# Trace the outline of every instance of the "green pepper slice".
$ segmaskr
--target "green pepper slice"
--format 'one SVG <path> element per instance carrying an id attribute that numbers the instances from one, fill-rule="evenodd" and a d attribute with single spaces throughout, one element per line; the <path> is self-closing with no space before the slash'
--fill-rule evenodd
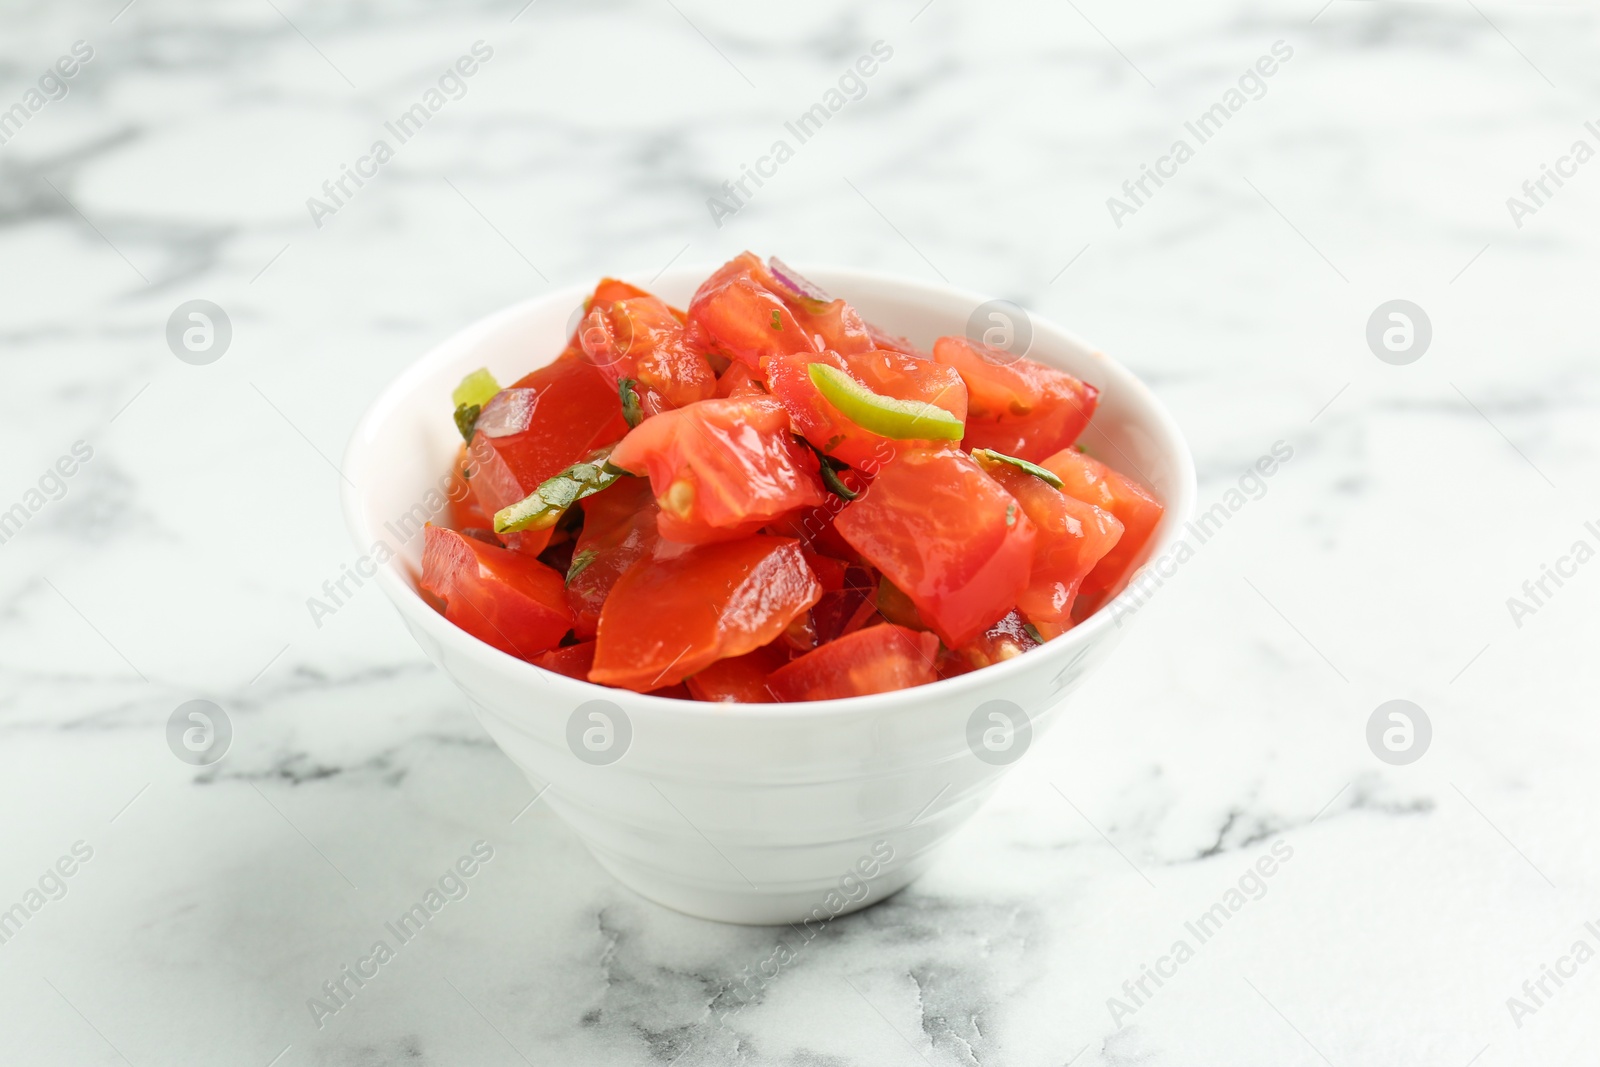
<path id="1" fill-rule="evenodd" d="M 861 428 L 891 439 L 938 439 L 959 440 L 964 434 L 964 423 L 950 412 L 931 403 L 900 399 L 879 394 L 867 388 L 848 374 L 827 364 L 818 362 L 810 364 L 808 371 L 811 380 L 827 400 L 844 415 Z"/>
<path id="2" fill-rule="evenodd" d="M 575 464 L 546 480 L 532 493 L 520 501 L 498 511 L 493 518 L 494 533 L 499 534 L 552 527 L 573 504 L 610 486 L 629 473 L 609 464 L 606 460 L 610 452 L 609 448 L 594 454 L 587 460 Z"/>

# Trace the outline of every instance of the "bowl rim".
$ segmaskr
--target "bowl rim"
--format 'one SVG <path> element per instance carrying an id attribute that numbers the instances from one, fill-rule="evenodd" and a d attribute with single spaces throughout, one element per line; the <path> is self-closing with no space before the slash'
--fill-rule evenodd
<path id="1" fill-rule="evenodd" d="M 737 707 L 740 715 L 771 718 L 820 717 L 893 710 L 899 706 L 956 696 L 1071 662 L 1104 639 L 1106 629 L 1116 624 L 1113 609 L 1134 590 L 1133 580 L 1085 621 L 1028 653 L 956 676 L 913 687 L 881 693 L 814 701 L 753 704 L 688 700 L 611 687 L 551 671 L 506 653 L 469 635 L 439 614 L 402 575 L 399 553 L 377 568 L 376 581 L 408 623 L 419 622 L 442 642 L 455 642 L 472 656 L 502 659 L 501 667 L 526 676 L 532 692 L 548 686 L 572 686 L 579 701 L 598 699 L 627 702 L 631 709 L 670 716 L 718 717 Z M 469 348 L 543 304 L 575 304 L 593 291 L 591 282 L 556 287 L 485 315 L 433 344 L 378 392 L 355 425 L 341 459 L 341 500 L 346 526 L 359 551 L 366 552 L 377 539 L 367 524 L 360 487 L 368 467 L 369 444 L 378 428 L 401 408 L 419 383 L 464 347 Z M 1180 426 L 1152 390 L 1131 369 L 1052 320 L 1028 310 L 1037 337 L 1040 326 L 1094 356 L 1117 380 L 1117 388 L 1135 396 L 1160 447 L 1174 450 L 1178 477 L 1161 526 L 1135 576 L 1174 547 L 1193 512 L 1197 490 L 1194 457 Z M 807 277 L 827 276 L 830 290 L 848 297 L 848 285 L 858 282 L 917 290 L 922 296 L 973 307 L 991 298 L 950 285 L 882 271 L 807 261 L 793 267 Z M 651 276 L 646 270 L 609 275 L 623 280 L 649 278 L 646 289 L 666 275 L 708 277 L 721 263 L 676 264 Z"/>

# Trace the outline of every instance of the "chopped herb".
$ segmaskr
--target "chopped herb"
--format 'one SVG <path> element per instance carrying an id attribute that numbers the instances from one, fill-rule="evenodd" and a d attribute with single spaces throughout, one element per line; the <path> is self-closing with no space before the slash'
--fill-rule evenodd
<path id="1" fill-rule="evenodd" d="M 780 310 L 774 309 L 771 314 L 771 318 L 770 325 L 773 330 L 782 331 L 781 314 Z"/>
<path id="2" fill-rule="evenodd" d="M 825 486 L 834 494 L 848 501 L 854 501 L 859 494 L 847 486 L 840 478 L 835 468 L 825 462 L 820 468 L 821 476 Z"/>
<path id="3" fill-rule="evenodd" d="M 1023 627 L 1026 633 L 1036 642 L 1040 644 L 1044 644 L 1044 639 L 1035 625 L 1030 622 L 1026 622 Z"/>
<path id="4" fill-rule="evenodd" d="M 959 440 L 964 434 L 964 422 L 950 412 L 931 403 L 899 399 L 874 392 L 847 373 L 827 363 L 811 363 L 807 371 L 811 380 L 826 399 L 848 419 L 864 429 L 892 439 L 938 439 Z"/>
<path id="5" fill-rule="evenodd" d="M 497 534 L 550 528 L 556 524 L 573 504 L 606 488 L 628 473 L 605 462 L 610 449 L 604 449 L 544 481 L 534 492 L 522 500 L 497 512 L 494 517 L 494 529 Z"/>
<path id="6" fill-rule="evenodd" d="M 630 428 L 638 426 L 644 417 L 636 390 L 637 382 L 630 378 L 624 378 L 619 381 L 619 393 L 624 417 Z"/>
<path id="7" fill-rule="evenodd" d="M 820 450 L 803 437 L 796 435 L 796 440 L 810 449 L 816 456 L 819 462 L 819 472 L 826 488 L 837 496 L 848 501 L 855 500 L 860 493 L 848 487 L 839 476 L 838 472 L 850 469 L 848 465 Z"/>
<path id="8" fill-rule="evenodd" d="M 457 407 L 470 406 L 481 408 L 501 389 L 492 374 L 482 367 L 465 376 L 452 393 L 452 401 Z"/>
<path id="9" fill-rule="evenodd" d="M 1016 516 L 1016 504 L 1014 500 L 1007 503 L 1005 518 L 1005 525 L 1009 528 L 1015 526 Z M 497 528 L 499 519 L 497 515 Z"/>
<path id="10" fill-rule="evenodd" d="M 1026 460 L 1006 455 L 993 450 L 980 448 L 972 451 L 972 457 L 981 464 L 994 463 L 1004 463 L 1040 479 L 1058 490 L 1064 486 L 1062 479 L 1047 469 Z"/>
<path id="11" fill-rule="evenodd" d="M 586 548 L 574 554 L 565 577 L 565 584 L 570 585 L 575 578 L 597 558 L 597 550 L 593 548 Z"/>
<path id="12" fill-rule="evenodd" d="M 464 440 L 470 443 L 482 409 L 478 404 L 461 404 L 456 407 L 454 414 L 454 420 L 457 428 Z"/>

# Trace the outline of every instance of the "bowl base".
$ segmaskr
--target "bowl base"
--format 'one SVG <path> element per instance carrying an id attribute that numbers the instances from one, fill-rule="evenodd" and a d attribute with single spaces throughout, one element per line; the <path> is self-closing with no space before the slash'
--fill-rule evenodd
<path id="1" fill-rule="evenodd" d="M 629 889 L 652 902 L 696 918 L 742 925 L 772 926 L 808 923 L 811 927 L 884 901 L 922 875 L 936 858 L 938 849 L 928 849 L 907 862 L 860 883 L 868 890 L 859 900 L 850 900 L 825 888 L 789 891 L 754 888 L 718 888 L 688 884 L 591 848 L 590 852 L 601 867 Z M 830 895 L 844 902 L 836 911 L 831 908 L 828 899 Z"/>

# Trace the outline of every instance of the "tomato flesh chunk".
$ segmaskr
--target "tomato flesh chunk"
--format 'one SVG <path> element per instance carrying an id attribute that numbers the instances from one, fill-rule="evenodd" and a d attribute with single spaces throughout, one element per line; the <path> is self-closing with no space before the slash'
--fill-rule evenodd
<path id="1" fill-rule="evenodd" d="M 475 462 L 471 484 L 480 509 L 489 516 L 531 494 L 542 482 L 601 447 L 619 441 L 628 431 L 617 392 L 576 349 L 567 349 L 554 363 L 532 372 L 495 396 L 483 409 L 469 449 Z"/>
<path id="2" fill-rule="evenodd" d="M 976 638 L 959 648 L 946 650 L 939 659 L 939 677 L 946 678 L 966 673 L 1013 658 L 1041 644 L 1027 629 L 1028 621 L 1018 610 L 1013 610 Z"/>
<path id="3" fill-rule="evenodd" d="M 578 331 L 578 341 L 586 357 L 615 388 L 623 378 L 636 380 L 644 409 L 650 413 L 680 407 L 716 395 L 717 379 L 704 355 L 686 345 L 684 327 L 665 303 L 646 293 L 611 299 L 606 282 L 602 282 Z"/>
<path id="4" fill-rule="evenodd" d="M 953 368 L 898 351 L 875 350 L 844 356 L 831 351 L 815 354 L 804 353 L 775 356 L 766 363 L 767 389 L 783 403 L 796 430 L 816 448 L 860 470 L 873 471 L 888 461 L 897 449 L 921 442 L 891 439 L 857 425 L 825 397 L 809 373 L 810 364 L 820 362 L 844 372 L 873 393 L 899 400 L 927 403 L 946 410 L 958 420 L 966 418 L 968 403 L 966 386 Z"/>
<path id="5" fill-rule="evenodd" d="M 890 624 L 880 624 L 850 633 L 798 658 L 770 674 L 767 684 L 774 698 L 780 701 L 808 701 L 842 698 L 891 691 L 936 681 L 937 636 Z"/>
<path id="6" fill-rule="evenodd" d="M 1097 460 L 1069 447 L 1041 461 L 1041 465 L 1062 479 L 1064 493 L 1110 512 L 1125 527 L 1122 536 L 1085 577 L 1080 587 L 1081 607 L 1092 611 L 1113 594 L 1126 578 L 1163 514 L 1165 508 L 1144 486 Z"/>
<path id="7" fill-rule="evenodd" d="M 718 660 L 745 654 L 776 639 L 794 618 L 812 606 L 822 594 L 821 585 L 806 564 L 799 543 L 791 539 L 757 536 L 715 545 L 660 545 L 652 555 L 639 560 L 617 581 L 605 603 L 598 623 L 596 659 L 589 680 L 643 692 L 682 681 Z"/>
<path id="8" fill-rule="evenodd" d="M 690 345 L 704 352 L 718 352 L 759 369 L 769 356 L 802 351 L 813 352 L 819 350 L 788 305 L 772 288 L 772 278 L 761 261 L 747 251 L 724 265 L 699 287 L 688 305 L 686 334 Z"/>
<path id="9" fill-rule="evenodd" d="M 595 642 L 591 640 L 568 646 L 557 648 L 535 657 L 533 661 L 536 665 L 571 678 L 585 681 L 594 659 Z"/>
<path id="10" fill-rule="evenodd" d="M 657 526 L 662 538 L 694 544 L 742 537 L 795 510 L 820 505 L 825 499 L 814 458 L 793 441 L 785 408 L 772 397 L 752 396 L 706 400 L 646 419 L 618 444 L 610 458 L 611 464 L 634 473 L 647 473 L 661 509 Z"/>
<path id="11" fill-rule="evenodd" d="M 638 560 L 650 554 L 658 541 L 657 510 L 647 481 L 637 478 L 628 478 L 581 502 L 585 522 L 576 543 L 565 594 L 574 618 L 573 631 L 579 639 L 593 638 L 596 633 L 604 604 L 619 578 Z"/>
<path id="12" fill-rule="evenodd" d="M 530 556 L 501 548 L 432 524 L 425 527 L 422 588 L 445 602 L 444 617 L 473 636 L 509 654 L 528 660 L 555 647 L 573 625 L 560 574 Z"/>
<path id="13" fill-rule="evenodd" d="M 957 370 L 967 386 L 969 406 L 964 449 L 987 448 L 1009 455 L 1036 462 L 1073 443 L 1088 425 L 1098 403 L 1098 389 L 1072 376 L 1029 359 L 957 336 L 945 336 L 935 341 L 933 356 L 939 362 Z"/>
<path id="14" fill-rule="evenodd" d="M 774 701 L 767 685 L 767 676 L 790 661 L 787 652 L 777 644 L 770 644 L 740 656 L 719 660 L 686 679 L 686 685 L 695 699 L 713 702 L 752 703 L 766 703 Z"/>
<path id="15" fill-rule="evenodd" d="M 1058 623 L 1070 621 L 1072 606 L 1083 580 L 1117 543 L 1123 534 L 1123 524 L 1109 511 L 1068 495 L 1034 475 L 1003 462 L 985 462 L 980 458 L 980 466 L 1020 503 L 1038 531 L 1029 586 L 1018 597 L 1017 606 L 1031 620 Z"/>
<path id="16" fill-rule="evenodd" d="M 716 395 L 722 397 L 735 397 L 763 394 L 767 392 L 763 377 L 748 364 L 741 361 L 733 361 L 717 380 Z"/>
<path id="17" fill-rule="evenodd" d="M 913 601 L 921 618 L 952 648 L 966 643 L 1010 610 L 1029 583 L 1036 532 L 1024 509 L 968 456 L 954 449 L 915 448 L 903 450 L 880 470 L 867 492 L 842 510 L 834 524 L 844 539 Z"/>
<path id="18" fill-rule="evenodd" d="M 478 529 L 492 532 L 492 515 L 485 514 L 474 495 L 468 476 L 473 468 L 468 447 L 462 444 L 452 465 L 446 492 L 449 503 L 448 514 L 449 526 L 455 530 Z"/>

